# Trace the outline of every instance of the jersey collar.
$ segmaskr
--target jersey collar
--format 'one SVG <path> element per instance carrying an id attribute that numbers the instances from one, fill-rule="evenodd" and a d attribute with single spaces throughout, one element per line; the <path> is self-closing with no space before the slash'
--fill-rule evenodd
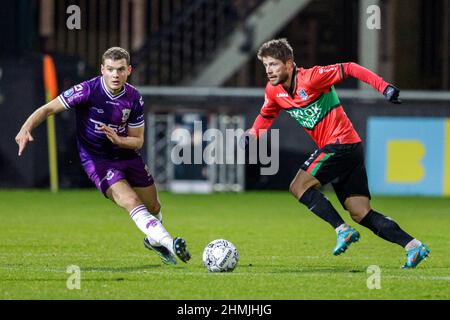
<path id="1" fill-rule="evenodd" d="M 101 80 L 101 85 L 103 90 L 110 99 L 115 100 L 113 99 L 117 99 L 120 97 L 124 94 L 126 89 L 126 85 L 124 84 L 123 88 L 120 92 L 115 95 L 114 95 L 107 89 L 106 85 L 102 76 L 100 76 Z"/>
<path id="2" fill-rule="evenodd" d="M 292 96 L 294 95 L 296 87 L 297 81 L 297 71 L 298 69 L 295 63 L 294 64 L 294 68 L 291 77 L 291 82 L 290 87 L 288 91 L 288 93 Z"/>

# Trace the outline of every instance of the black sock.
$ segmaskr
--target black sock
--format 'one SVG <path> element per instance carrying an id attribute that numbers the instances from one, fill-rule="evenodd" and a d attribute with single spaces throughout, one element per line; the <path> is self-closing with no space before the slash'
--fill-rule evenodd
<path id="1" fill-rule="evenodd" d="M 338 213 L 334 208 L 328 199 L 318 190 L 313 187 L 304 192 L 304 194 L 300 197 L 299 201 L 310 209 L 314 213 L 318 216 L 332 225 L 335 229 L 341 225 L 345 223 Z"/>
<path id="2" fill-rule="evenodd" d="M 360 221 L 360 224 L 366 227 L 375 233 L 375 234 L 384 239 L 391 242 L 396 243 L 404 247 L 414 238 L 400 228 L 400 227 L 396 222 L 385 216 L 375 211 L 370 210 L 368 214 Z"/>

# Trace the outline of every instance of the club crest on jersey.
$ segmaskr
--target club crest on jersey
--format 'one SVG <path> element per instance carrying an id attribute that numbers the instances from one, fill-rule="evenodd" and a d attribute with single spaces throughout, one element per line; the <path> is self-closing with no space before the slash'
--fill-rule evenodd
<path id="1" fill-rule="evenodd" d="M 114 176 L 114 172 L 112 170 L 108 170 L 106 177 L 106 180 L 110 181 Z"/>
<path id="2" fill-rule="evenodd" d="M 131 109 L 126 108 L 122 110 L 122 122 L 126 122 L 128 119 L 130 115 Z"/>
<path id="3" fill-rule="evenodd" d="M 299 89 L 297 93 L 301 98 L 303 100 L 307 100 L 309 96 L 308 95 L 304 89 L 300 89 L 300 91 Z"/>
<path id="4" fill-rule="evenodd" d="M 63 93 L 63 95 L 66 99 L 67 98 L 73 95 L 74 91 L 74 90 L 75 89 L 71 88 L 67 90 Z"/>

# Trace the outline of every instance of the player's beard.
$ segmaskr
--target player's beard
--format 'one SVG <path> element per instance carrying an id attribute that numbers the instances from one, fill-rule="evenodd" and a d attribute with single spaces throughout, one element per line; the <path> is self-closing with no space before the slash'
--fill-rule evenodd
<path id="1" fill-rule="evenodd" d="M 273 86 L 276 86 L 280 84 L 284 84 L 289 78 L 289 74 L 286 72 L 287 73 L 282 73 L 280 74 L 275 82 L 272 82 L 269 78 L 269 80 Z"/>

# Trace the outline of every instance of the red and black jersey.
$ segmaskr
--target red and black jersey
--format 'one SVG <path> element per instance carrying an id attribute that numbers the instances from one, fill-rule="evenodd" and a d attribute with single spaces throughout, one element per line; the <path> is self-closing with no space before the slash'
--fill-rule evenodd
<path id="1" fill-rule="evenodd" d="M 265 102 L 251 129 L 251 133 L 259 137 L 261 129 L 268 129 L 281 110 L 288 112 L 306 131 L 320 148 L 328 144 L 350 144 L 360 142 L 360 138 L 344 111 L 333 85 L 338 83 L 349 76 L 354 77 L 369 84 L 382 94 L 388 83 L 371 71 L 355 63 L 351 62 L 324 66 L 316 66 L 309 69 L 295 67 L 290 90 L 286 91 L 282 85 L 272 86 L 269 81 L 265 90 Z"/>

